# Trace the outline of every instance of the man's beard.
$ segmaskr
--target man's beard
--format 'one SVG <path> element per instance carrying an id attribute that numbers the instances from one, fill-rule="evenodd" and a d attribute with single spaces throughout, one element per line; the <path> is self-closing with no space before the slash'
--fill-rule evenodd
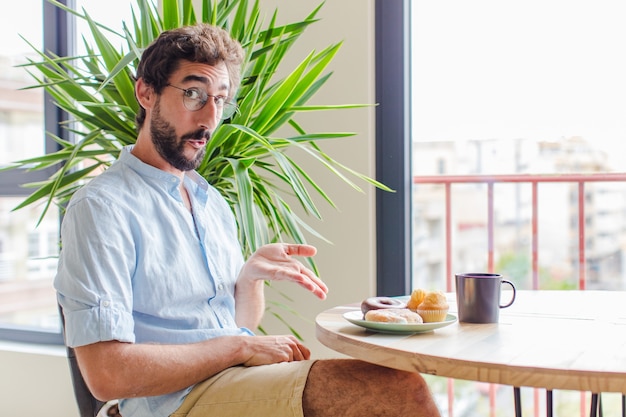
<path id="1" fill-rule="evenodd" d="M 150 131 L 152 140 L 159 155 L 167 161 L 173 167 L 181 171 L 188 171 L 196 169 L 201 163 L 206 152 L 205 148 L 200 149 L 194 158 L 190 160 L 184 154 L 186 140 L 199 140 L 204 139 L 208 142 L 210 138 L 209 130 L 201 129 L 184 135 L 178 140 L 173 126 L 161 117 L 160 112 L 160 103 L 157 101 L 151 119 Z"/>

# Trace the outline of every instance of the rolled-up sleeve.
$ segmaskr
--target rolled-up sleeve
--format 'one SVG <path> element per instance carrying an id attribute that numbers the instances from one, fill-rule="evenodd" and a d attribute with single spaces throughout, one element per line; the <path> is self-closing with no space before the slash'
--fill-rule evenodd
<path id="1" fill-rule="evenodd" d="M 100 341 L 117 340 L 124 342 L 135 343 L 135 338 L 133 329 L 134 325 L 132 314 L 117 308 L 108 300 L 104 299 L 95 306 L 78 306 L 75 301 L 59 294 L 59 303 L 63 306 L 65 319 L 66 337 L 66 344 L 71 347 L 82 346 Z"/>

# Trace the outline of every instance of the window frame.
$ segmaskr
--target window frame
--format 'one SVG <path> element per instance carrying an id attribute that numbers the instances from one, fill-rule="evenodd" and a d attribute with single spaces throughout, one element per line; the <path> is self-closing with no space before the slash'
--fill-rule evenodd
<path id="1" fill-rule="evenodd" d="M 43 49 L 58 56 L 70 56 L 75 47 L 75 25 L 73 16 L 47 1 L 43 1 Z M 0 323 L 0 340 L 16 342 L 59 345 L 64 345 L 62 333 L 38 327 Z M 44 170 L 29 172 L 24 169 L 16 169 L 0 173 L 0 196 L 19 197 L 29 195 L 32 191 L 21 186 L 26 183 L 40 181 L 47 179 L 57 170 L 53 167 Z M 68 114 L 53 104 L 51 96 L 45 91 L 44 96 L 44 129 L 42 133 L 45 138 L 44 148 L 46 153 L 52 153 L 59 149 L 58 144 L 52 139 L 53 135 L 69 140 L 69 132 L 61 127 L 60 122 L 68 119 Z M 64 5 L 74 9 L 74 0 L 57 0 Z"/>
<path id="2" fill-rule="evenodd" d="M 376 179 L 395 190 L 394 194 L 376 189 L 376 210 L 377 294 L 383 296 L 396 296 L 408 294 L 411 288 L 412 261 L 411 257 L 412 229 L 411 217 L 412 203 L 411 193 L 412 185 L 411 152 L 410 83 L 410 44 L 409 39 L 410 0 L 375 0 L 375 57 L 376 115 Z"/>

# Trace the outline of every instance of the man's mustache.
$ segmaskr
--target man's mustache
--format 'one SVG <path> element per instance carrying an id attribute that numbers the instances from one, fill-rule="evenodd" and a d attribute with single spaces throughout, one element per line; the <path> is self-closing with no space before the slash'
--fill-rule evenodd
<path id="1" fill-rule="evenodd" d="M 203 129 L 199 129 L 195 131 L 185 134 L 182 136 L 182 140 L 193 141 L 204 140 L 209 141 L 211 136 L 211 132 L 209 130 Z"/>

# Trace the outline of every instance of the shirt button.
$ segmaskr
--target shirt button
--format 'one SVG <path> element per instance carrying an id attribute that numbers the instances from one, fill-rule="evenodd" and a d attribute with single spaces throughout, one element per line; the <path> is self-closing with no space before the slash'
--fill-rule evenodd
<path id="1" fill-rule="evenodd" d="M 104 301 L 103 304 L 104 307 L 109 307 L 110 305 L 110 301 Z"/>
<path id="2" fill-rule="evenodd" d="M 224 286 L 221 282 L 218 286 L 218 290 L 221 291 L 225 290 L 224 289 Z"/>

